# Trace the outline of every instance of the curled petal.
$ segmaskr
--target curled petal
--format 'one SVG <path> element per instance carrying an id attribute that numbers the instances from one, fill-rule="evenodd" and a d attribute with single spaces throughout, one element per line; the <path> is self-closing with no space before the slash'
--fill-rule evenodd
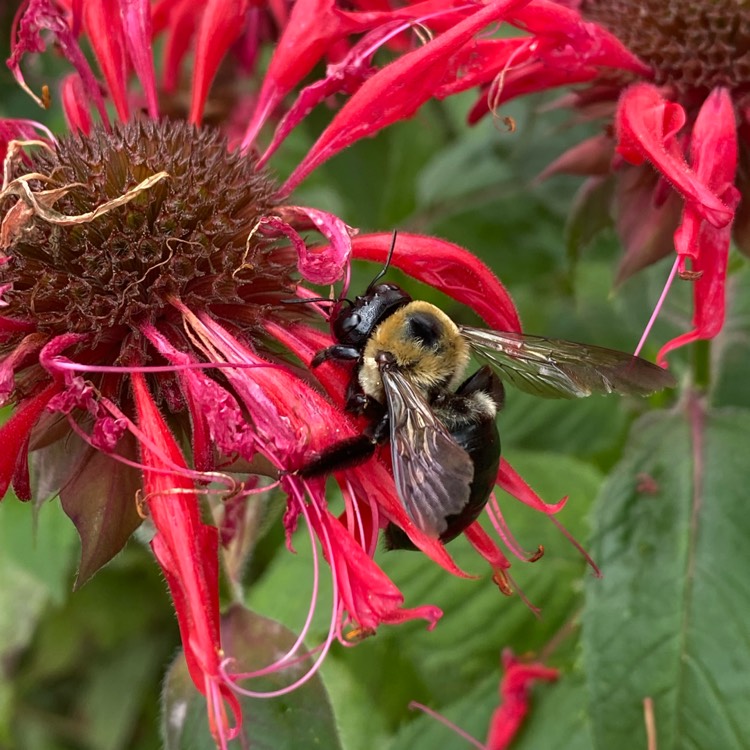
<path id="1" fill-rule="evenodd" d="M 668 352 L 697 340 L 714 338 L 722 328 L 725 315 L 725 291 L 728 254 L 731 237 L 731 226 L 718 227 L 708 222 L 694 204 L 686 203 L 681 224 L 675 233 L 675 247 L 680 258 L 680 269 L 698 275 L 692 281 L 694 302 L 693 329 L 667 343 L 658 354 L 658 362 L 663 363 Z M 733 210 L 741 197 L 733 184 L 737 167 L 738 149 L 734 111 L 730 95 L 724 88 L 717 88 L 708 97 L 700 110 L 693 129 L 690 146 L 691 162 L 696 175 Z M 691 268 L 686 267 L 686 258 L 691 258 Z"/>
<path id="2" fill-rule="evenodd" d="M 40 36 L 43 31 L 50 31 L 54 36 L 61 52 L 71 63 L 79 75 L 86 94 L 98 109 L 103 122 L 108 122 L 108 117 L 98 83 L 63 14 L 52 0 L 30 0 L 19 22 L 13 42 L 11 55 L 7 63 L 14 76 L 23 89 L 43 107 L 43 101 L 31 91 L 25 82 L 20 66 L 21 58 L 28 52 L 41 52 L 45 48 Z"/>
<path id="3" fill-rule="evenodd" d="M 298 206 L 286 206 L 278 210 L 282 220 L 267 219 L 263 224 L 271 226 L 287 235 L 292 241 L 298 253 L 298 268 L 301 275 L 313 284 L 330 284 L 342 278 L 343 272 L 351 257 L 354 230 L 333 214 L 317 209 Z M 331 244 L 324 248 L 309 248 L 291 225 L 306 227 L 312 226 L 329 240 Z"/>
<path id="4" fill-rule="evenodd" d="M 638 165 L 648 160 L 694 208 L 702 218 L 718 228 L 728 225 L 733 217 L 733 211 L 715 195 L 687 164 L 676 136 L 685 123 L 686 116 L 683 107 L 664 98 L 655 86 L 639 82 L 626 89 L 619 102 L 617 116 L 617 151 L 630 163 Z"/>
<path id="5" fill-rule="evenodd" d="M 456 300 L 470 307 L 484 319 L 489 326 L 499 330 L 521 332 L 520 320 L 512 300 L 506 289 L 489 268 L 468 251 L 452 243 L 432 237 L 399 232 L 392 260 L 393 264 L 415 279 L 432 286 Z M 353 240 L 352 257 L 385 263 L 392 241 L 392 235 L 383 233 L 359 236 Z"/>

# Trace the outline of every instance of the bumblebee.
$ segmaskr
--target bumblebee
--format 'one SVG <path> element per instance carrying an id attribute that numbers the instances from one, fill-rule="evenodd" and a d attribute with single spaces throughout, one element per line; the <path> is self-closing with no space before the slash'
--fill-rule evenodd
<path id="1" fill-rule="evenodd" d="M 414 299 L 395 284 L 377 283 L 388 267 L 388 263 L 362 296 L 334 303 L 329 320 L 335 344 L 318 352 L 312 362 L 313 368 L 329 361 L 355 361 L 347 393 L 346 410 L 369 417 L 370 422 L 363 434 L 330 447 L 297 472 L 301 476 L 318 476 L 362 462 L 373 455 L 378 445 L 390 439 L 393 474 L 398 495 L 411 519 L 422 532 L 445 543 L 459 535 L 481 513 L 496 482 L 501 450 L 495 417 L 505 401 L 502 379 L 522 390 L 544 397 L 570 398 L 616 392 L 643 396 L 675 384 L 672 375 L 654 364 L 624 352 L 567 341 L 458 325 L 435 305 Z M 386 545 L 392 549 L 415 548 L 405 533 L 392 523 L 385 531 Z M 467 379 L 463 379 L 472 352 L 487 363 Z"/>

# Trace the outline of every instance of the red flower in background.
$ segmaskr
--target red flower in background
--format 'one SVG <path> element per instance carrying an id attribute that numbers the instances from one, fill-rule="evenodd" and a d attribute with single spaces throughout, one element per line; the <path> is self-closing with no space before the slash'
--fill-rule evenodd
<path id="1" fill-rule="evenodd" d="M 741 250 L 748 252 L 747 166 L 748 96 L 750 81 L 748 67 L 750 10 L 738 2 L 679 0 L 670 3 L 618 0 L 573 0 L 558 3 L 539 0 L 512 13 L 508 21 L 528 32 L 528 37 L 482 41 L 462 60 L 464 75 L 442 89 L 442 96 L 480 84 L 482 92 L 469 117 L 473 122 L 512 98 L 569 84 L 582 84 L 558 104 L 573 109 L 580 118 L 605 122 L 603 132 L 577 145 L 550 165 L 544 175 L 564 172 L 588 176 L 577 201 L 580 209 L 598 190 L 613 189 L 615 222 L 625 250 L 616 279 L 620 281 L 676 250 L 676 270 L 694 285 L 693 329 L 666 344 L 659 353 L 660 362 L 669 351 L 696 340 L 713 338 L 723 326 L 727 255 L 732 234 Z"/>
<path id="2" fill-rule="evenodd" d="M 502 664 L 504 671 L 499 690 L 502 703 L 494 712 L 491 721 L 486 746 L 487 750 L 506 750 L 518 733 L 530 709 L 531 687 L 535 681 L 555 682 L 559 676 L 558 670 L 546 666 L 540 662 L 527 662 L 519 659 L 509 650 L 505 650 L 502 655 Z"/>
<path id="3" fill-rule="evenodd" d="M 421 710 L 444 725 L 479 750 L 507 750 L 517 737 L 531 709 L 531 690 L 535 681 L 555 682 L 560 676 L 559 670 L 545 666 L 541 661 L 529 661 L 516 657 L 509 648 L 502 652 L 501 663 L 504 671 L 499 687 L 501 703 L 493 712 L 491 719 L 486 743 L 482 743 L 439 713 L 418 702 L 412 702 L 409 707 Z"/>
<path id="4" fill-rule="evenodd" d="M 222 748 L 240 728 L 235 675 L 227 674 L 219 635 L 218 532 L 200 518 L 199 495 L 236 499 L 269 489 L 242 484 L 226 468 L 240 458 L 255 472 L 274 477 L 354 432 L 358 426 L 340 409 L 348 375 L 332 367 L 309 373 L 310 359 L 331 341 L 311 324 L 321 312 L 316 306 L 283 304 L 308 292 L 301 283 L 330 284 L 347 275 L 350 256 L 384 262 L 391 234 L 360 236 L 332 213 L 288 203 L 289 192 L 314 168 L 353 142 L 413 113 L 457 70 L 456 62 L 484 28 L 525 2 L 513 0 L 482 5 L 431 0 L 397 9 L 341 11 L 333 2 L 299 0 L 288 15 L 281 2 L 267 8 L 226 0 L 205 3 L 96 0 L 61 2 L 30 0 L 16 19 L 10 68 L 26 89 L 20 63 L 26 53 L 43 51 L 42 35 L 50 35 L 74 70 L 62 83 L 61 98 L 71 132 L 57 137 L 37 122 L 0 120 L 0 151 L 5 167 L 0 203 L 0 291 L 4 308 L 0 323 L 0 392 L 14 412 L 1 431 L 0 496 L 12 485 L 21 500 L 58 494 L 82 539 L 79 584 L 116 554 L 147 512 L 157 532 L 151 544 L 174 600 L 191 677 L 208 700 L 211 729 Z M 326 647 L 350 623 L 363 632 L 418 616 L 433 624 L 442 613 L 433 606 L 403 609 L 403 596 L 372 559 L 379 529 L 396 522 L 422 551 L 451 572 L 463 576 L 442 545 L 419 531 L 404 512 L 387 469 L 376 461 L 338 474 L 346 511 L 337 519 L 328 510 L 323 483 L 286 475 L 281 482 L 289 497 L 285 525 L 290 536 L 301 513 L 317 536 L 334 575 L 334 611 Z M 491 326 L 512 331 L 521 328 L 512 301 L 498 280 L 466 250 L 433 238 L 401 234 L 392 264 L 475 309 Z M 278 187 L 262 167 L 288 134 L 321 99 L 338 92 L 351 95 L 285 185 Z M 258 51 L 270 41 L 274 50 L 256 100 L 237 98 L 223 117 L 224 132 L 202 123 L 212 82 L 225 64 L 239 75 L 260 77 Z M 466 535 L 493 567 L 498 583 L 507 590 L 507 558 L 477 523 Z M 324 79 L 301 89 L 262 150 L 257 138 L 307 74 L 323 59 L 330 61 Z M 563 505 L 546 506 L 504 462 L 498 483 L 518 498 L 549 515 Z M 181 68 L 190 51 L 194 54 L 187 122 L 162 116 L 180 111 Z M 425 45 L 412 50 L 405 33 L 414 23 L 427 21 L 437 35 Z M 493 500 L 491 517 L 503 540 L 521 557 L 532 558 L 515 545 Z M 150 43 L 157 33 L 166 35 L 163 71 L 157 77 Z M 400 56 L 379 70 L 372 63 L 373 53 L 388 41 Z M 81 36 L 91 44 L 102 81 L 78 46 Z M 319 231 L 329 242 L 311 246 L 302 231 Z"/>

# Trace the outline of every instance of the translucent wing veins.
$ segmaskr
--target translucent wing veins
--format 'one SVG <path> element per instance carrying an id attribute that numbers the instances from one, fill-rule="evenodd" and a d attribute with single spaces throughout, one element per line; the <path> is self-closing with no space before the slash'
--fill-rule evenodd
<path id="1" fill-rule="evenodd" d="M 506 381 L 522 390 L 539 396 L 555 398 L 576 398 L 598 393 L 616 392 L 642 396 L 675 385 L 674 377 L 662 368 L 648 361 L 621 351 L 563 340 L 461 326 L 460 331 L 478 355 L 490 363 Z"/>
<path id="2" fill-rule="evenodd" d="M 406 378 L 396 371 L 383 370 L 382 378 L 389 409 L 391 447 L 394 479 L 398 493 L 408 513 L 418 528 L 430 537 L 439 537 L 447 528 L 446 517 L 460 512 L 469 500 L 474 468 L 470 456 L 455 441 L 447 429 L 434 414 L 425 399 L 414 389 Z"/>

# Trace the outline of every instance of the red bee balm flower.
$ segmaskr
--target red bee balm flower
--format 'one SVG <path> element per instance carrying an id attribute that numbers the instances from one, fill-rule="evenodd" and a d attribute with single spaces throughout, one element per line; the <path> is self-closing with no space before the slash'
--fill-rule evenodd
<path id="1" fill-rule="evenodd" d="M 618 282 L 676 250 L 675 271 L 693 284 L 694 306 L 692 330 L 667 343 L 658 354 L 662 364 L 668 351 L 696 340 L 713 338 L 721 329 L 724 318 L 724 291 L 728 248 L 732 234 L 743 253 L 750 251 L 747 170 L 737 168 L 748 160 L 748 69 L 750 10 L 744 3 L 684 0 L 665 2 L 617 0 L 571 0 L 559 3 L 536 0 L 513 14 L 512 23 L 529 32 L 530 36 L 500 40 L 486 40 L 463 62 L 464 75 L 442 89 L 443 95 L 480 84 L 484 89 L 470 116 L 473 121 L 514 97 L 573 83 L 586 84 L 559 102 L 587 119 L 608 121 L 604 132 L 577 145 L 550 165 L 545 174 L 564 172 L 589 176 L 578 197 L 579 210 L 600 189 L 614 189 L 616 226 L 626 249 L 618 271 Z"/>
<path id="2" fill-rule="evenodd" d="M 218 547 L 233 534 L 204 523 L 198 498 L 219 495 L 235 510 L 238 502 L 280 484 L 289 496 L 284 526 L 290 536 L 302 514 L 333 570 L 335 602 L 327 646 L 350 622 L 359 633 L 414 617 L 433 625 L 442 613 L 433 606 L 403 609 L 403 595 L 372 560 L 379 529 L 395 522 L 425 554 L 454 574 L 463 575 L 440 543 L 417 530 L 397 497 L 389 470 L 377 461 L 337 473 L 346 508 L 340 519 L 328 511 L 323 482 L 287 474 L 327 447 L 356 433 L 357 426 L 341 408 L 349 374 L 341 368 L 308 369 L 312 359 L 331 339 L 310 324 L 322 314 L 319 305 L 288 305 L 289 300 L 318 296 L 302 284 L 331 284 L 347 276 L 350 256 L 385 262 L 391 235 L 360 236 L 332 213 L 291 204 L 286 196 L 315 166 L 357 140 L 412 114 L 442 83 L 479 32 L 525 2 L 518 0 L 462 5 L 434 0 L 386 11 L 342 10 L 329 0 L 298 0 L 288 17 L 281 2 L 265 8 L 232 0 L 148 3 L 144 0 L 28 1 L 16 19 L 10 69 L 29 92 L 20 67 L 25 53 L 43 51 L 40 33 L 50 34 L 74 70 L 62 83 L 62 101 L 71 132 L 57 136 L 37 122 L 0 119 L 0 156 L 4 167 L 0 209 L 0 397 L 14 412 L 0 431 L 0 498 L 11 485 L 22 500 L 58 495 L 82 538 L 79 585 L 116 554 L 147 514 L 155 527 L 152 548 L 171 590 L 192 680 L 207 698 L 211 730 L 222 748 L 239 731 L 238 675 L 228 673 L 219 630 Z M 520 330 L 514 305 L 500 282 L 467 251 L 434 238 L 401 234 L 392 264 L 470 306 L 497 328 Z M 293 127 L 323 98 L 340 91 L 351 95 L 285 186 L 277 186 L 262 167 Z M 225 113 L 208 95 L 212 80 L 223 94 L 219 63 L 240 74 L 255 73 L 259 49 L 270 42 L 273 50 L 257 101 L 244 102 L 232 90 Z M 256 137 L 300 82 L 324 56 L 334 61 L 323 80 L 304 88 L 280 121 L 268 148 L 260 155 Z M 466 535 L 491 565 L 500 586 L 507 588 L 505 556 L 478 524 L 470 526 Z M 550 515 L 563 505 L 546 506 L 504 462 L 497 481 L 524 502 Z M 180 111 L 179 69 L 192 46 L 194 69 L 186 121 L 166 118 Z M 241 483 L 227 470 L 241 462 L 250 472 L 278 479 L 269 486 Z M 436 35 L 426 45 L 410 49 L 408 29 L 429 19 Z M 166 34 L 164 72 L 156 75 L 151 42 L 158 33 Z M 375 51 L 388 41 L 399 56 L 379 70 L 371 63 Z M 492 499 L 493 523 L 514 552 L 530 559 L 514 544 Z M 85 33 L 102 81 L 78 46 Z M 300 231 L 321 232 L 328 244 L 311 247 Z M 202 123 L 210 111 L 223 130 Z"/>

